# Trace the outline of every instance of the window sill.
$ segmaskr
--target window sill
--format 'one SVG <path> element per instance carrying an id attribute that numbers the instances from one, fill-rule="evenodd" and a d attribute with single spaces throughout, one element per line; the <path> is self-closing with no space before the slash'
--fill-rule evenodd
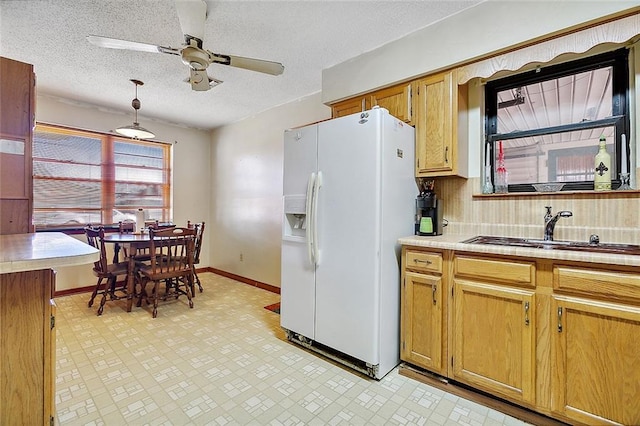
<path id="1" fill-rule="evenodd" d="M 502 198 L 537 197 L 544 196 L 559 197 L 582 198 L 636 198 L 640 193 L 640 189 L 633 189 L 629 190 L 622 190 L 600 191 L 589 190 L 573 191 L 543 192 L 520 192 L 483 194 L 479 193 L 472 196 L 475 199 L 481 199 L 485 198 L 489 199 Z"/>

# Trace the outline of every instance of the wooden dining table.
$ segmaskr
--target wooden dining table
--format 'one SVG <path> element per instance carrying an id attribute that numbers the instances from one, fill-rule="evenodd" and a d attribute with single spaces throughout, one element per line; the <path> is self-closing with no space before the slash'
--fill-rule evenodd
<path id="1" fill-rule="evenodd" d="M 114 251 L 114 257 L 113 262 L 116 263 L 119 261 L 119 254 L 122 249 L 128 254 L 125 259 L 128 263 L 128 270 L 126 287 L 127 293 L 127 299 L 126 308 L 127 312 L 131 312 L 135 290 L 135 255 L 138 250 L 148 248 L 151 242 L 149 233 L 115 233 L 106 235 L 103 242 L 115 244 Z"/>

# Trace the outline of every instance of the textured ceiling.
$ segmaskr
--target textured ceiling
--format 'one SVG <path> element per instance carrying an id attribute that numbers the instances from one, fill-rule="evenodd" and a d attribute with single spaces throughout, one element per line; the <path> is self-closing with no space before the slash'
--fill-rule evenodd
<path id="1" fill-rule="evenodd" d="M 145 117 L 196 128 L 209 129 L 233 122 L 321 90 L 321 70 L 373 49 L 477 3 L 482 0 L 415 1 L 207 1 L 208 17 L 205 25 L 204 48 L 214 52 L 276 61 L 285 64 L 284 75 L 273 76 L 216 64 L 208 66 L 209 75 L 225 82 L 206 92 L 194 92 L 184 80 L 188 75 L 188 69 L 177 56 L 101 48 L 88 43 L 84 37 L 90 34 L 179 48 L 183 40 L 174 2 L 170 0 L 0 0 L 0 55 L 34 65 L 39 94 L 59 97 L 112 110 L 133 113 L 131 102 L 135 90 L 130 78 L 144 81 L 137 94 L 142 103 L 139 115 L 143 127 Z"/>

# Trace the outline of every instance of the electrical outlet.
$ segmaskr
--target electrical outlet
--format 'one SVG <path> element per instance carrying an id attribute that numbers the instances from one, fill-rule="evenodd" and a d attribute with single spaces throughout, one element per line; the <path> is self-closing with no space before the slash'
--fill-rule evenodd
<path id="1" fill-rule="evenodd" d="M 239 259 L 242 263 L 243 259 L 243 253 L 240 253 L 239 258 Z"/>

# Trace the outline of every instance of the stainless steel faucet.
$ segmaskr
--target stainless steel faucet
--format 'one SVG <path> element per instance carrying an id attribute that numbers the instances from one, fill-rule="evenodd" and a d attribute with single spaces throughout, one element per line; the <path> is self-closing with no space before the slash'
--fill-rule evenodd
<path id="1" fill-rule="evenodd" d="M 550 206 L 544 206 L 547 210 L 544 218 L 545 222 L 544 239 L 546 241 L 553 241 L 553 235 L 556 224 L 560 217 L 569 217 L 573 216 L 572 211 L 562 211 L 558 212 L 555 216 L 551 213 L 552 207 Z"/>

